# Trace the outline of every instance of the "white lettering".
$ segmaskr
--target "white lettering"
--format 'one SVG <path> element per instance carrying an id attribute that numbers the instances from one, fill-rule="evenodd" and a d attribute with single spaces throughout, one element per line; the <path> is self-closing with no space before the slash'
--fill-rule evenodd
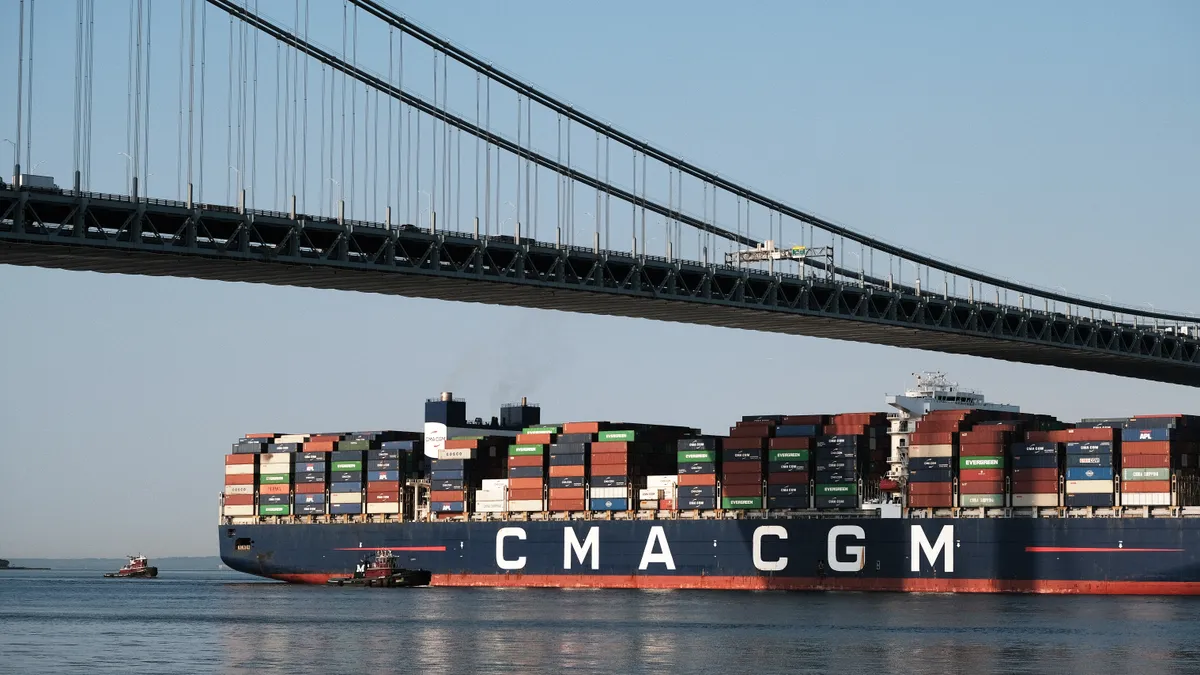
<path id="1" fill-rule="evenodd" d="M 513 560 L 506 559 L 504 555 L 504 540 L 509 537 L 514 537 L 520 540 L 526 540 L 526 533 L 522 528 L 514 527 L 501 528 L 497 531 L 496 546 L 496 563 L 499 568 L 505 570 L 521 570 L 525 565 L 527 557 L 521 556 Z"/>
<path id="2" fill-rule="evenodd" d="M 954 573 L 953 525 L 944 525 L 936 541 L 931 547 L 921 525 L 912 525 L 912 532 L 910 558 L 912 572 L 919 572 L 921 567 L 919 555 L 923 552 L 930 566 L 934 567 L 938 557 L 944 552 L 945 554 L 944 573 Z"/>
<path id="3" fill-rule="evenodd" d="M 827 556 L 830 568 L 835 571 L 842 572 L 854 572 L 861 571 L 865 565 L 865 546 L 847 546 L 845 551 L 854 558 L 848 561 L 840 560 L 837 554 L 837 539 L 841 536 L 850 536 L 860 541 L 865 541 L 865 532 L 862 527 L 850 525 L 839 525 L 831 528 L 828 534 L 827 547 Z"/>
<path id="4" fill-rule="evenodd" d="M 650 532 L 638 570 L 646 571 L 650 563 L 665 564 L 667 569 L 672 571 L 676 569 L 670 549 L 662 526 L 652 526 Z M 661 551 L 654 552 L 656 542 Z"/>
<path id="5" fill-rule="evenodd" d="M 757 570 L 764 571 L 782 571 L 787 567 L 788 558 L 784 555 L 773 561 L 763 561 L 762 556 L 761 543 L 763 536 L 772 536 L 781 539 L 788 539 L 787 530 L 781 526 L 762 526 L 755 529 L 752 541 L 753 563 Z"/>
<path id="6" fill-rule="evenodd" d="M 591 527 L 582 545 L 577 538 L 573 528 L 569 527 L 564 530 L 564 570 L 570 570 L 572 565 L 572 553 L 573 551 L 579 563 L 583 565 L 585 557 L 590 553 L 591 557 L 591 570 L 599 570 L 599 527 Z"/>

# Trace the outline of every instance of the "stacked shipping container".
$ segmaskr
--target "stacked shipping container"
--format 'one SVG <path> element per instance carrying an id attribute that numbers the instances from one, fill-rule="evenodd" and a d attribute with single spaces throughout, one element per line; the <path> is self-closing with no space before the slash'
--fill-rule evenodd
<path id="1" fill-rule="evenodd" d="M 959 432 L 958 467 L 959 491 L 958 506 L 965 508 L 989 507 L 993 508 L 1006 506 L 1006 480 L 1008 476 L 1005 450 L 1011 440 L 1015 425 L 1003 424 L 975 424 L 971 430 Z"/>
<path id="2" fill-rule="evenodd" d="M 722 441 L 723 449 L 721 457 L 721 509 L 762 509 L 764 505 L 764 469 L 768 440 L 775 435 L 775 426 L 782 416 L 744 418 L 730 429 L 730 435 Z"/>
<path id="3" fill-rule="evenodd" d="M 711 510 L 717 507 L 717 475 L 723 448 L 721 438 L 708 436 L 679 439 L 677 443 L 677 493 L 674 506 L 679 510 Z"/>
<path id="4" fill-rule="evenodd" d="M 812 504 L 810 487 L 811 469 L 811 454 L 814 438 L 823 433 L 828 417 L 824 415 L 804 415 L 800 416 L 785 416 L 776 428 L 774 437 L 768 440 L 767 459 L 767 509 L 809 508 Z"/>
<path id="5" fill-rule="evenodd" d="M 1012 466 L 1011 482 L 1012 501 L 1010 506 L 1023 508 L 1030 507 L 1060 507 L 1061 457 L 1061 443 L 1044 441 L 1042 442 L 1017 442 L 1010 445 Z"/>

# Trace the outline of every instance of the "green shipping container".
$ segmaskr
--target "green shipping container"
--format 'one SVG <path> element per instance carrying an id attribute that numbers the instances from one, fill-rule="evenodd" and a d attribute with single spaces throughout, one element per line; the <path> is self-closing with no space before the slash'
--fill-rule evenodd
<path id="1" fill-rule="evenodd" d="M 291 478 L 290 474 L 261 474 L 259 477 L 258 484 L 262 485 L 275 484 L 288 484 L 291 482 Z"/>
<path id="2" fill-rule="evenodd" d="M 290 515 L 291 511 L 291 506 L 287 504 L 278 504 L 274 505 L 261 505 L 259 508 L 259 516 L 283 516 Z"/>
<path id="3" fill-rule="evenodd" d="M 338 471 L 345 472 L 362 471 L 363 462 L 359 461 L 336 461 L 331 464 L 331 470 L 336 472 Z"/>
<path id="4" fill-rule="evenodd" d="M 1170 469 L 1166 468 L 1128 468 L 1122 470 L 1122 479 L 1126 481 L 1150 481 L 1148 480 L 1161 481 L 1170 480 Z"/>
<path id="5" fill-rule="evenodd" d="M 510 445 L 508 454 L 511 456 L 538 455 L 544 455 L 544 447 L 541 445 Z"/>
<path id="6" fill-rule="evenodd" d="M 1000 456 L 980 456 L 976 457 L 960 457 L 960 469 L 997 469 L 1004 468 L 1004 458 Z"/>
<path id="7" fill-rule="evenodd" d="M 726 497 L 722 499 L 722 508 L 727 509 L 762 509 L 762 497 Z"/>
<path id="8" fill-rule="evenodd" d="M 555 426 L 536 426 L 534 427 L 527 427 L 522 430 L 523 434 L 559 434 L 559 427 Z"/>
<path id="9" fill-rule="evenodd" d="M 1002 494 L 984 495 L 980 494 L 962 494 L 959 498 L 961 507 L 1005 507 L 1005 496 Z"/>
<path id="10" fill-rule="evenodd" d="M 689 462 L 715 462 L 716 455 L 715 451 L 691 450 L 677 452 L 677 461 L 686 463 Z"/>
<path id="11" fill-rule="evenodd" d="M 816 495 L 823 496 L 848 495 L 857 495 L 857 484 L 849 483 L 851 484 L 820 484 L 816 485 Z"/>
<path id="12" fill-rule="evenodd" d="M 599 432 L 597 437 L 599 441 L 616 441 L 633 442 L 635 439 L 635 430 L 616 430 L 614 431 L 603 431 Z"/>
<path id="13" fill-rule="evenodd" d="M 339 451 L 365 451 L 370 449 L 370 442 L 366 440 L 357 440 L 355 441 L 338 441 L 335 448 Z"/>
<path id="14" fill-rule="evenodd" d="M 810 452 L 807 448 L 800 450 L 769 450 L 769 462 L 793 461 L 804 462 L 809 461 Z"/>

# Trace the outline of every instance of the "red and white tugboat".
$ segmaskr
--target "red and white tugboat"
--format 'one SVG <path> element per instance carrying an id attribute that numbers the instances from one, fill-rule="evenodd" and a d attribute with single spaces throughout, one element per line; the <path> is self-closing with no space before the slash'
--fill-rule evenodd
<path id="1" fill-rule="evenodd" d="M 110 573 L 105 573 L 103 576 L 107 578 L 153 578 L 157 576 L 157 567 L 148 565 L 147 557 L 140 555 L 128 557 L 128 562 L 116 572 Z"/>
<path id="2" fill-rule="evenodd" d="M 332 577 L 326 582 L 331 585 L 358 585 L 370 587 L 409 587 L 430 585 L 431 572 L 423 570 L 409 570 L 396 567 L 396 559 L 390 550 L 381 550 L 359 562 L 352 576 Z"/>

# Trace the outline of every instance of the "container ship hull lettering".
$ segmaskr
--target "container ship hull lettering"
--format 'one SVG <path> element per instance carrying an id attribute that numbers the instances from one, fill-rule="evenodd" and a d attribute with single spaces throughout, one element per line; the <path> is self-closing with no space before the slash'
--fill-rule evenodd
<path id="1" fill-rule="evenodd" d="M 248 525 L 220 528 L 223 563 L 242 572 L 286 581 L 316 583 L 351 570 L 367 550 L 391 549 L 404 567 L 431 571 L 433 585 L 676 589 L 815 590 L 942 592 L 1029 592 L 1109 594 L 1200 594 L 1200 520 L 1188 518 L 1130 519 L 984 519 L 784 518 L 753 520 L 459 522 Z"/>

